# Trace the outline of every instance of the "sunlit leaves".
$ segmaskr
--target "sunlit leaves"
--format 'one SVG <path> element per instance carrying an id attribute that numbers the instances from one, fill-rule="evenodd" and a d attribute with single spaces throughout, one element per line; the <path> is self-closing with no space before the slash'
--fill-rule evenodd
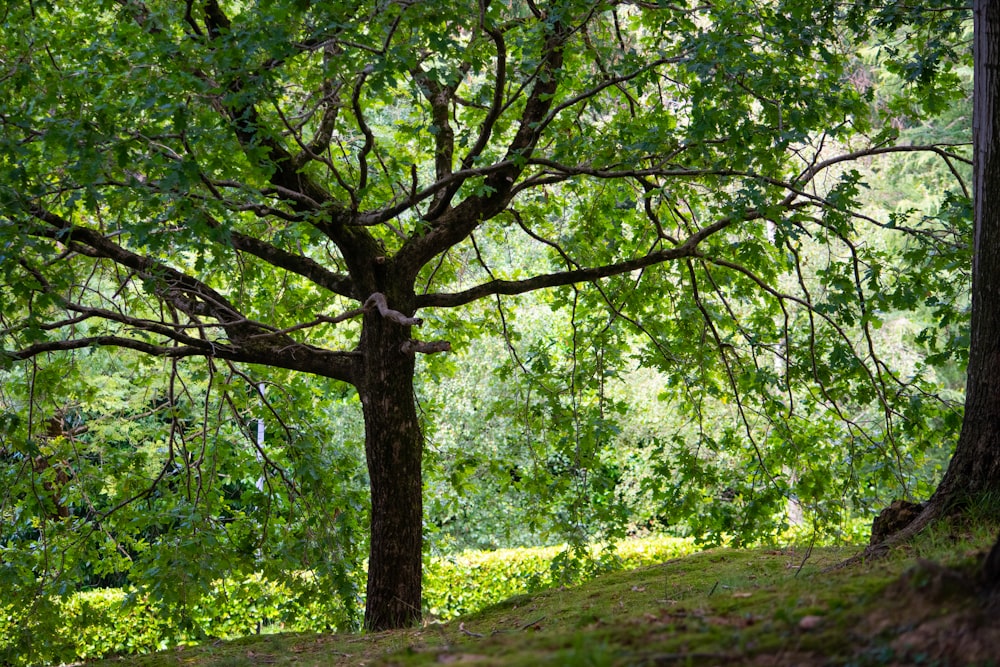
<path id="1" fill-rule="evenodd" d="M 455 354 L 421 362 L 426 381 L 416 386 L 427 436 L 428 524 L 445 546 L 611 538 L 652 523 L 712 541 L 756 539 L 784 527 L 792 500 L 824 531 L 891 494 L 923 487 L 937 454 L 928 431 L 953 424 L 949 403 L 929 398 L 962 370 L 969 201 L 950 180 L 965 173 L 960 149 L 938 149 L 934 185 L 914 188 L 934 166 L 923 161 L 878 172 L 870 165 L 889 141 L 955 137 L 935 127 L 911 134 L 912 119 L 942 109 L 960 93 L 962 13 L 930 7 L 815 1 L 684 3 L 452 3 L 441 0 L 370 5 L 270 0 L 222 4 L 226 20 L 187 3 L 35 3 L 7 13 L 0 60 L 6 95 L 0 102 L 0 249 L 3 350 L 80 339 L 155 344 L 164 357 L 195 345 L 207 360 L 166 364 L 78 351 L 4 366 L 16 381 L 3 397 L 3 415 L 19 441 L 11 453 L 8 538 L 27 546 L 5 573 L 43 572 L 52 591 L 73 578 L 143 582 L 169 602 L 185 603 L 226 571 L 266 570 L 274 577 L 307 563 L 347 600 L 353 596 L 365 524 L 359 405 L 342 384 L 220 362 L 220 350 L 281 339 L 269 352 L 339 350 L 362 365 L 357 322 L 330 324 L 378 289 L 406 302 L 427 322 L 419 335 L 450 341 Z M 63 493 L 77 523 L 43 520 L 58 506 L 29 488 L 58 482 L 56 465 L 34 472 L 27 459 L 41 452 L 74 462 L 75 475 Z M 89 430 L 46 440 L 39 429 L 57 409 L 81 414 Z M 93 528 L 92 540 L 57 575 L 51 544 L 65 545 L 83 524 Z M 552 276 L 546 293 L 497 297 L 488 285 Z M 479 286 L 478 301 L 456 309 L 419 307 Z M 587 286 L 557 279 L 561 272 L 601 267 L 610 275 Z M 894 170 L 912 175 L 874 193 L 864 184 Z M 258 449 L 253 420 L 268 419 L 266 442 Z M 662 398 L 639 411 L 637 392 Z M 855 151 L 864 158 L 841 164 L 835 156 Z M 896 89 L 873 88 L 896 76 Z"/>
<path id="2" fill-rule="evenodd" d="M 140 358 L 98 353 L 63 359 L 62 365 L 41 366 L 27 378 L 6 375 L 0 400 L 5 407 L 4 435 L 0 442 L 4 488 L 0 509 L 5 519 L 1 538 L 7 549 L 18 550 L 0 569 L 12 595 L 68 592 L 79 586 L 141 587 L 183 620 L 213 582 L 245 572 L 262 572 L 280 582 L 291 575 L 290 590 L 315 592 L 313 583 L 297 581 L 304 569 L 330 594 L 340 595 L 341 607 L 328 621 L 348 628 L 355 620 L 358 573 L 355 567 L 363 514 L 363 475 L 355 446 L 334 437 L 339 395 L 309 383 L 286 383 L 275 374 L 259 378 L 276 387 L 268 393 L 273 414 L 247 385 L 248 376 L 226 375 L 198 365 L 176 368 L 154 380 Z M 257 419 L 267 420 L 262 453 L 256 449 Z M 64 434 L 54 438 L 48 419 L 57 413 Z M 17 582 L 25 569 L 35 572 L 26 590 Z M 35 442 L 34 450 L 21 454 L 24 442 Z M 33 427 L 34 440 L 22 440 Z M 34 413 L 34 419 L 43 423 L 22 421 Z"/>

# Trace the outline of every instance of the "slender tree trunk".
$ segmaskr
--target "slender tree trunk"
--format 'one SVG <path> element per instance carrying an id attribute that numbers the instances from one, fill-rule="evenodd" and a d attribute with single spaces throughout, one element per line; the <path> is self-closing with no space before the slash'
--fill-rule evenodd
<path id="1" fill-rule="evenodd" d="M 376 312 L 366 314 L 360 348 L 365 356 L 363 379 L 358 388 L 362 404 L 366 431 L 366 449 L 371 498 L 371 538 L 366 601 L 365 627 L 371 631 L 411 626 L 420 619 L 421 611 L 422 546 L 422 438 L 413 393 L 414 355 L 401 352 L 401 345 L 409 338 L 409 328 L 389 321 Z"/>
<path id="2" fill-rule="evenodd" d="M 997 117 L 1000 106 L 1000 4 L 994 0 L 975 0 L 974 5 L 974 108 L 973 116 L 975 232 L 974 245 L 970 349 L 964 421 L 958 444 L 946 474 L 930 501 L 941 512 L 969 497 L 988 492 L 1000 492 L 1000 124 Z"/>

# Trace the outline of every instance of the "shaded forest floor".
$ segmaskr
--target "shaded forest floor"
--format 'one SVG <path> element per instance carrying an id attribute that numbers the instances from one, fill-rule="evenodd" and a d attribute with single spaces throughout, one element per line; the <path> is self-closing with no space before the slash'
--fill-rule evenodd
<path id="1" fill-rule="evenodd" d="M 1000 600 L 982 592 L 977 571 L 994 537 L 995 525 L 958 526 L 941 524 L 879 561 L 834 567 L 859 548 L 714 549 L 654 566 L 605 575 L 580 586 L 518 596 L 461 619 L 407 630 L 359 635 L 267 635 L 97 663 L 102 667 L 301 665 L 579 665 L 592 667 L 646 665 L 1000 665 Z"/>

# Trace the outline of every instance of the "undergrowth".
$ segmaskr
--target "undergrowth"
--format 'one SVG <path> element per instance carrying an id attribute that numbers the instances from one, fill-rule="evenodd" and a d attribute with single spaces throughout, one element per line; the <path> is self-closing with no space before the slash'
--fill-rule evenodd
<path id="1" fill-rule="evenodd" d="M 939 523 L 909 544 L 894 548 L 885 559 L 840 567 L 858 547 L 718 549 L 687 555 L 654 565 L 607 573 L 577 586 L 559 586 L 528 594 L 521 594 L 449 622 L 429 621 L 414 629 L 361 635 L 285 634 L 223 642 L 99 664 L 103 667 L 126 664 L 138 667 L 291 664 L 306 667 L 324 665 L 386 665 L 415 666 L 445 664 L 522 666 L 547 665 L 631 666 L 636 665 L 941 665 L 996 665 L 995 646 L 1000 644 L 1000 617 L 991 598 L 980 591 L 975 576 L 980 560 L 996 536 L 996 522 L 979 520 Z M 454 588 L 468 587 L 467 581 L 455 580 Z"/>
<path id="2" fill-rule="evenodd" d="M 337 629 L 330 625 L 346 615 L 334 596 L 323 595 L 308 577 L 304 577 L 298 592 L 255 575 L 240 581 L 219 582 L 185 609 L 164 607 L 147 598 L 118 589 L 101 589 L 72 594 L 57 600 L 40 600 L 37 609 L 15 609 L 0 602 L 0 664 L 13 666 L 57 664 L 118 654 L 136 654 L 217 640 L 278 632 L 328 632 Z M 581 552 L 560 547 L 532 548 L 467 553 L 427 560 L 424 576 L 424 614 L 427 619 L 446 620 L 475 611 L 508 597 L 554 586 L 580 583 L 601 573 L 655 563 L 694 551 L 692 541 L 667 536 L 624 541 L 612 549 L 589 548 Z"/>

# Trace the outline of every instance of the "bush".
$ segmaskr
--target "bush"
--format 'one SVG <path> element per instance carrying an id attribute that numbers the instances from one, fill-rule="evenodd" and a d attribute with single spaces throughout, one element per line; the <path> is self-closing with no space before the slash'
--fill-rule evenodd
<path id="1" fill-rule="evenodd" d="M 81 592 L 50 601 L 41 600 L 31 611 L 0 607 L 0 664 L 13 666 L 55 664 L 122 654 L 144 653 L 213 638 L 229 639 L 265 631 L 329 631 L 351 616 L 334 597 L 323 593 L 315 581 L 305 576 L 295 591 L 255 575 L 241 582 L 220 582 L 188 610 L 163 608 L 146 599 L 115 588 Z M 692 552 L 693 544 L 688 540 L 659 537 L 625 542 L 612 549 L 591 548 L 577 551 L 563 547 L 531 548 L 465 553 L 457 556 L 430 560 L 425 566 L 424 595 L 426 610 L 431 617 L 444 620 L 481 609 L 510 597 L 555 585 L 577 583 L 603 571 L 651 564 Z"/>
<path id="2" fill-rule="evenodd" d="M 82 592 L 48 601 L 39 599 L 33 608 L 17 612 L 9 607 L 0 611 L 0 664 L 16 666 L 70 662 L 116 654 L 142 653 L 165 648 L 178 642 L 170 622 L 160 616 L 154 608 L 144 604 L 128 602 L 125 592 L 118 588 Z"/>
<path id="3" fill-rule="evenodd" d="M 433 618 L 447 620 L 475 611 L 515 595 L 536 591 L 550 586 L 575 584 L 606 571 L 636 567 L 660 562 L 693 552 L 693 541 L 678 538 L 655 537 L 623 542 L 613 549 L 590 548 L 580 552 L 567 547 L 528 548 L 466 552 L 455 556 L 433 559 L 424 565 L 424 610 Z"/>
<path id="4" fill-rule="evenodd" d="M 36 665 L 69 662 L 121 654 L 145 653 L 214 638 L 229 639 L 265 631 L 285 630 L 329 630 L 331 623 L 346 618 L 342 605 L 334 604 L 319 592 L 311 579 L 304 579 L 296 595 L 285 587 L 255 576 L 240 582 L 223 582 L 212 587 L 211 591 L 187 609 L 165 608 L 143 597 L 131 596 L 121 589 L 105 589 L 76 593 L 47 603 L 41 600 L 32 612 L 15 612 L 13 608 L 0 608 L 0 665 Z"/>

